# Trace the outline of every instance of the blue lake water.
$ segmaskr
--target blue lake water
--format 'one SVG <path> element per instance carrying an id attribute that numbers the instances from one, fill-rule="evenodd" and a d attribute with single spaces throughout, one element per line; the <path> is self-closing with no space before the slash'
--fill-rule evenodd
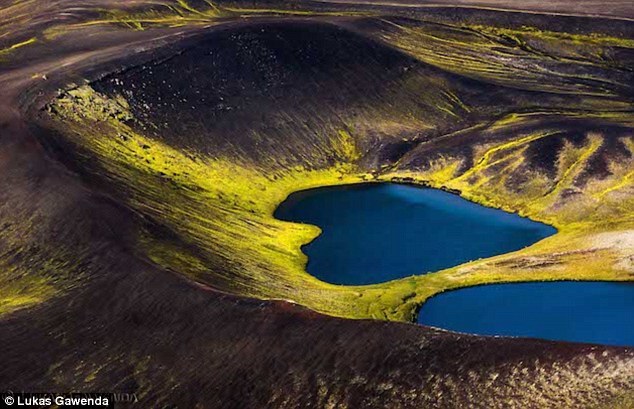
<path id="1" fill-rule="evenodd" d="M 473 260 L 519 250 L 555 233 L 555 228 L 507 212 L 478 205 L 446 192 L 440 190 L 388 183 L 369 183 L 315 189 L 294 193 L 277 208 L 275 215 L 278 219 L 312 224 L 322 228 L 322 234 L 302 249 L 309 259 L 307 269 L 309 273 L 323 281 L 336 284 L 355 285 L 378 283 L 409 276 L 427 273 L 458 265 Z"/>
<path id="2" fill-rule="evenodd" d="M 419 323 L 455 331 L 483 335 L 517 336 L 622 346 L 634 346 L 634 283 L 582 282 L 551 282 L 547 283 L 520 283 L 487 285 L 450 291 L 431 298 L 421 308 L 418 319 Z"/>

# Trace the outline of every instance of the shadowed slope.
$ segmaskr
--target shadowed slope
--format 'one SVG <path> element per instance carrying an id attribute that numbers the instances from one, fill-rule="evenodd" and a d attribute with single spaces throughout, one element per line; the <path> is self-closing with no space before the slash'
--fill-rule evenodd
<path id="1" fill-rule="evenodd" d="M 631 93 L 628 81 L 629 42 L 614 44 L 613 36 L 589 20 L 580 36 L 535 41 L 535 30 L 524 26 L 543 17 L 498 14 L 504 24 L 473 28 L 479 12 L 428 15 L 430 20 L 392 8 L 278 10 L 289 4 L 215 6 L 200 2 L 134 3 L 130 10 L 119 2 L 38 4 L 38 8 L 6 24 L 8 51 L 0 81 L 3 97 L 0 166 L 6 176 L 0 186 L 2 296 L 0 383 L 16 390 L 110 390 L 136 392 L 145 407 L 174 403 L 217 407 L 262 406 L 440 407 L 625 407 L 632 406 L 632 350 L 519 340 L 467 337 L 413 325 L 326 317 L 287 302 L 248 300 L 234 295 L 290 300 L 335 316 L 408 320 L 426 298 L 445 289 L 488 282 L 569 278 L 631 280 Z M 292 191 L 308 187 L 365 180 L 397 180 L 451 187 L 480 202 L 514 210 L 556 224 L 561 233 L 533 248 L 428 275 L 374 286 L 342 287 L 319 282 L 305 273 L 300 245 L 315 237 L 316 228 L 273 220 L 273 208 Z M 498 76 L 486 64 L 502 64 L 517 71 L 533 63 L 517 87 L 508 75 Z M 459 55 L 481 61 L 473 72 L 447 61 Z M 436 34 L 448 42 L 447 48 L 432 47 L 423 37 Z M 15 17 L 25 12 L 19 5 L 6 5 L 3 12 Z M 565 54 L 565 64 L 552 63 L 554 51 Z M 531 37 L 529 46 L 509 38 Z M 304 13 L 302 19 L 281 16 Z M 23 37 L 37 39 L 22 46 Z"/>
<path id="2" fill-rule="evenodd" d="M 563 87 L 554 70 L 548 78 L 528 72 L 520 89 L 502 86 L 489 77 L 467 78 L 430 65 L 446 49 L 428 49 L 429 62 L 422 62 L 385 45 L 329 23 L 293 19 L 283 22 L 266 22 L 222 29 L 184 41 L 170 54 L 65 93 L 47 107 L 62 137 L 44 141 L 56 145 L 60 160 L 70 163 L 69 152 L 79 152 L 73 166 L 162 227 L 143 231 L 139 249 L 153 261 L 228 292 L 259 297 L 289 299 L 337 316 L 411 318 L 417 305 L 431 294 L 455 286 L 522 279 L 587 278 L 630 279 L 630 269 L 619 264 L 628 250 L 598 245 L 598 239 L 586 234 L 618 225 L 623 230 L 630 215 L 629 206 L 604 206 L 597 212 L 598 195 L 621 182 L 619 173 L 628 171 L 631 116 L 626 89 L 605 93 L 601 81 Z M 476 272 L 458 281 L 451 277 L 462 269 L 362 288 L 330 286 L 304 273 L 305 257 L 298 248 L 317 234 L 312 226 L 284 223 L 272 218 L 273 209 L 292 191 L 319 185 L 347 183 L 366 179 L 416 181 L 455 189 L 477 201 L 514 211 L 554 224 L 564 233 L 519 254 L 500 256 L 495 268 L 486 260 L 467 269 Z M 391 25 L 366 19 L 345 25 L 390 41 Z M 481 43 L 469 38 L 459 41 L 447 33 L 443 39 L 461 45 L 452 55 L 464 56 L 463 48 L 476 55 Z M 596 264 L 580 273 L 577 266 L 586 258 L 570 252 L 571 237 Z M 527 255 L 540 257 L 545 270 L 525 269 L 521 260 Z M 545 72 L 552 59 L 542 56 L 535 63 Z M 566 62 L 567 71 L 587 64 L 582 60 Z M 492 60 L 503 60 L 504 49 L 494 48 Z M 623 72 L 605 65 L 596 75 L 607 76 L 609 71 Z"/>

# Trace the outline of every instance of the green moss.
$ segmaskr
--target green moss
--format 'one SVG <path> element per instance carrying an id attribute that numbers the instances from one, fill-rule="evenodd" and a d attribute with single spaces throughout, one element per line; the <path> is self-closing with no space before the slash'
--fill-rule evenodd
<path id="1" fill-rule="evenodd" d="M 493 26 L 471 25 L 452 26 L 422 22 L 414 20 L 399 23 L 386 19 L 392 28 L 381 33 L 382 38 L 420 60 L 448 71 L 485 81 L 514 88 L 556 93 L 599 97 L 618 96 L 623 88 L 629 85 L 620 82 L 610 73 L 615 63 L 608 57 L 618 48 L 634 48 L 634 40 L 597 34 L 575 34 L 544 31 L 530 27 L 511 29 Z"/>
<path id="2" fill-rule="evenodd" d="M 17 50 L 26 46 L 33 44 L 37 42 L 37 38 L 33 37 L 24 41 L 19 42 L 12 45 L 6 48 L 2 49 L 0 49 L 0 60 L 6 57 Z"/>
<path id="3" fill-rule="evenodd" d="M 4 236 L 4 241 L 13 242 L 12 247 L 21 249 L 24 254 L 29 254 L 29 268 L 27 269 L 16 263 L 10 263 L 6 257 L 0 257 L 0 311 L 0 316 L 20 309 L 41 303 L 77 284 L 81 277 L 81 273 L 75 264 L 65 260 L 63 253 L 60 249 L 50 249 L 47 255 L 39 244 L 19 242 L 12 234 Z"/>
<path id="4" fill-rule="evenodd" d="M 494 166 L 503 165 L 512 173 L 522 166 L 524 148 L 531 142 L 552 135 L 551 131 L 522 135 L 482 147 L 473 165 L 461 174 L 458 169 L 464 164 L 463 158 L 441 157 L 426 171 L 416 172 L 396 169 L 377 175 L 379 181 L 407 178 L 429 185 L 457 189 L 468 199 L 491 206 L 519 211 L 524 215 L 556 225 L 561 233 L 525 250 L 485 260 L 480 260 L 440 272 L 369 286 L 337 286 L 319 281 L 305 272 L 306 257 L 299 248 L 320 233 L 317 227 L 275 220 L 272 215 L 277 205 L 292 192 L 313 187 L 357 182 L 372 178 L 355 167 L 359 155 L 353 135 L 344 129 L 332 136 L 342 161 L 324 169 L 307 169 L 301 166 L 265 170 L 225 158 L 212 158 L 176 149 L 134 131 L 123 122 L 131 118 L 126 101 L 121 97 L 107 98 L 87 86 L 69 92 L 52 106 L 52 110 L 84 155 L 99 164 L 99 171 L 123 191 L 130 205 L 170 228 L 178 237 L 166 239 L 145 231 L 138 245 L 139 249 L 157 264 L 224 291 L 261 298 L 291 300 L 325 313 L 346 317 L 412 320 L 418 306 L 427 298 L 447 289 L 478 284 L 515 281 L 583 279 L 630 280 L 630 271 L 619 267 L 619 249 L 597 246 L 595 238 L 597 226 L 587 222 L 583 211 L 576 218 L 570 209 L 552 209 L 561 191 L 571 184 L 587 159 L 601 144 L 600 138 L 591 138 L 587 146 L 566 150 L 559 162 L 559 177 L 554 186 L 546 177 L 535 174 L 529 178 L 533 186 L 524 185 L 521 191 L 509 190 L 501 178 L 508 177 L 507 172 L 489 172 Z M 512 126 L 518 117 L 509 116 L 489 126 L 497 132 Z"/>
<path id="5" fill-rule="evenodd" d="M 57 292 L 48 282 L 48 280 L 38 276 L 26 278 L 13 278 L 9 281 L 6 270 L 3 275 L 3 279 L 0 283 L 0 315 L 15 311 L 15 310 L 38 304 L 48 299 Z"/>

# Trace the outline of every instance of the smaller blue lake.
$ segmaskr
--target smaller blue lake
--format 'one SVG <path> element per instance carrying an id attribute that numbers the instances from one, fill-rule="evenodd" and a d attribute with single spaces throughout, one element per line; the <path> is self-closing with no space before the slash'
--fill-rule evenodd
<path id="1" fill-rule="evenodd" d="M 478 205 L 446 192 L 440 190 L 388 183 L 368 183 L 315 189 L 294 193 L 277 208 L 275 215 L 278 219 L 312 224 L 322 228 L 322 234 L 302 249 L 309 259 L 307 269 L 309 273 L 323 281 L 337 284 L 354 285 L 373 284 L 444 269 L 477 259 L 519 250 L 555 233 L 555 228 L 507 212 Z"/>
<path id="2" fill-rule="evenodd" d="M 419 323 L 449 330 L 480 335 L 494 335 L 539 338 L 551 340 L 592 343 L 619 346 L 634 346 L 634 283 L 584 282 L 546 282 L 485 285 L 446 292 L 431 298 L 421 308 L 418 319 Z"/>

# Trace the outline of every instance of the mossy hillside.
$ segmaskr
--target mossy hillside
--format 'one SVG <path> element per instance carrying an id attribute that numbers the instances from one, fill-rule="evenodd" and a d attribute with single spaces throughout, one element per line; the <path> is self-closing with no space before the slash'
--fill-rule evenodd
<path id="1" fill-rule="evenodd" d="M 152 236 L 149 232 L 140 239 L 140 249 L 157 263 L 226 291 L 265 298 L 297 300 L 318 310 L 345 316 L 386 316 L 376 299 L 383 297 L 399 297 L 381 287 L 362 289 L 340 287 L 320 282 L 303 271 L 306 259 L 299 247 L 319 234 L 315 227 L 284 222 L 274 219 L 272 214 L 277 204 L 293 191 L 317 186 L 356 182 L 363 177 L 349 164 L 341 163 L 325 170 L 306 170 L 299 168 L 266 176 L 254 169 L 179 151 L 134 132 L 117 118 L 125 116 L 125 103 L 110 101 L 84 87 L 75 94 L 71 106 L 62 98 L 54 109 L 73 124 L 71 130 L 76 133 L 78 148 L 100 163 L 108 178 L 124 190 L 130 205 L 168 226 L 181 240 L 175 242 Z M 99 132 L 98 136 L 84 134 L 86 124 Z M 351 152 L 347 139 L 342 138 L 341 152 Z M 90 101 L 89 105 L 80 106 L 77 101 Z M 399 292 L 403 293 L 407 283 L 401 283 Z M 350 314 L 351 304 L 355 312 Z"/>
<path id="2" fill-rule="evenodd" d="M 478 133 L 484 141 L 489 133 L 513 134 L 513 138 L 503 143 L 474 143 L 472 147 L 475 154 L 473 158 L 465 158 L 462 149 L 424 155 L 423 166 L 418 165 L 411 157 L 407 157 L 378 178 L 387 181 L 402 181 L 458 191 L 466 198 L 485 205 L 500 208 L 557 226 L 559 233 L 519 252 L 476 262 L 423 277 L 429 283 L 440 280 L 447 289 L 490 282 L 546 280 L 632 280 L 634 271 L 631 261 L 633 219 L 631 170 L 634 166 L 631 131 L 626 128 L 609 131 L 609 127 L 594 131 L 587 130 L 574 138 L 557 126 L 548 127 L 541 117 L 540 126 L 529 131 L 517 129 L 518 121 L 503 118 L 487 128 L 478 128 Z M 532 145 L 550 139 L 560 142 L 561 147 L 556 153 L 552 171 L 548 172 L 542 167 L 532 164 L 528 153 Z M 609 170 L 607 175 L 597 171 L 597 164 L 602 161 Z M 626 123 L 632 119 L 625 113 L 616 122 Z M 416 159 L 415 149 L 410 155 Z"/>
<path id="3" fill-rule="evenodd" d="M 294 99 L 285 104 L 269 95 L 290 95 L 297 90 L 315 95 L 318 89 L 303 84 L 277 89 L 280 67 L 268 52 L 243 61 L 247 66 L 265 59 L 263 74 L 268 95 L 239 91 L 235 104 L 216 105 L 221 111 L 209 111 L 193 97 L 197 88 L 215 91 L 223 86 L 204 87 L 193 74 L 187 80 L 196 86 L 167 89 L 162 82 L 174 73 L 169 64 L 144 66 L 95 84 L 97 91 L 86 86 L 66 93 L 50 106 L 58 129 L 82 153 L 84 170 L 106 181 L 120 199 L 164 229 L 147 229 L 139 233 L 136 249 L 157 264 L 227 292 L 263 298 L 287 299 L 330 314 L 355 318 L 412 319 L 416 309 L 427 297 L 447 289 L 492 282 L 575 279 L 632 280 L 627 243 L 631 219 L 631 115 L 623 89 L 612 88 L 608 93 L 602 81 L 545 89 L 541 76 L 529 74 L 521 90 L 501 86 L 481 76 L 479 84 L 425 65 L 390 54 L 397 62 L 387 75 L 343 70 L 335 63 L 332 73 L 345 74 L 351 89 L 364 89 L 363 95 L 347 94 L 346 81 L 329 84 L 346 98 L 313 105 L 311 98 Z M 527 249 L 435 273 L 373 286 L 345 287 L 325 284 L 306 274 L 300 246 L 316 236 L 317 228 L 278 221 L 272 217 L 273 209 L 291 192 L 307 188 L 373 179 L 399 180 L 455 189 L 471 200 L 513 211 L 557 226 L 561 233 Z M 253 34 L 269 27 L 258 27 L 234 38 L 248 50 L 276 49 Z M 461 45 L 474 53 L 480 48 L 468 41 Z M 376 43 L 359 42 L 356 48 L 377 47 Z M 329 77 L 315 77 L 311 81 L 328 84 Z M 250 114 L 254 106 L 273 109 Z M 238 131 L 217 124 L 245 126 Z M 553 140 L 553 149 L 539 148 Z M 247 90 L 245 78 L 235 78 Z M 450 51 L 459 56 L 462 48 Z"/>
<path id="4" fill-rule="evenodd" d="M 361 155 L 370 150 L 383 152 L 386 161 L 395 156 L 423 131 L 442 133 L 458 127 L 469 118 L 479 90 L 464 80 L 419 62 L 379 43 L 329 24 L 292 20 L 284 24 L 257 22 L 241 29 L 210 32 L 167 63 L 155 62 L 132 68 L 125 73 L 94 84 L 96 90 L 113 98 L 122 94 L 130 102 L 131 112 L 136 120 L 131 126 L 138 131 L 162 140 L 174 147 L 195 150 L 215 157 L 228 157 L 233 161 L 247 162 L 262 169 L 300 165 L 309 168 L 328 167 L 330 160 L 350 160 L 333 150 L 332 138 L 347 134 L 353 136 Z M 503 92 L 492 90 L 490 98 L 504 98 Z"/>
<path id="5" fill-rule="evenodd" d="M 597 98 L 574 111 L 579 96 L 546 104 L 540 96 L 520 97 L 512 90 L 481 87 L 483 83 L 449 75 L 429 81 L 418 78 L 444 72 L 400 64 L 407 72 L 382 70 L 422 85 L 406 94 L 387 77 L 372 74 L 395 96 L 390 99 L 354 79 L 363 78 L 355 69 L 326 94 L 306 93 L 321 102 L 301 116 L 298 112 L 307 102 L 260 98 L 257 102 L 287 116 L 272 128 L 315 118 L 306 127 L 287 126 L 282 139 L 273 139 L 275 133 L 255 126 L 270 115 L 228 117 L 195 103 L 208 117 L 251 123 L 250 139 L 238 142 L 239 132 L 180 133 L 176 124 L 189 103 L 175 104 L 174 114 L 154 120 L 140 115 L 146 102 L 152 112 L 157 102 L 136 92 L 145 82 L 133 80 L 118 89 L 93 81 L 94 90 L 72 96 L 67 92 L 40 115 L 38 123 L 58 129 L 15 129 L 22 121 L 9 115 L 20 111 L 15 95 L 27 106 L 36 98 L 83 76 L 93 79 L 119 69 L 108 77 L 125 81 L 124 71 L 133 71 L 141 48 L 158 62 L 170 50 L 151 51 L 174 36 L 216 31 L 220 18 L 173 28 L 144 22 L 142 31 L 130 24 L 111 22 L 76 28 L 83 21 L 105 17 L 94 10 L 95 4 L 136 12 L 177 2 L 55 1 L 28 0 L 1 6 L 3 48 L 37 36 L 37 42 L 10 52 L 2 79 L 2 140 L 0 199 L 0 267 L 10 278 L 8 298 L 14 304 L 2 313 L 2 383 L 13 390 L 109 390 L 135 394 L 145 407 L 204 405 L 209 402 L 242 402 L 246 406 L 396 406 L 576 407 L 629 407 L 625 391 L 632 390 L 632 354 L 629 350 L 520 339 L 474 337 L 412 325 L 332 319 L 286 303 L 220 295 L 190 278 L 238 294 L 250 294 L 252 278 L 264 271 L 275 296 L 252 292 L 259 298 L 290 296 L 296 301 L 321 298 L 312 308 L 351 317 L 410 319 L 423 298 L 444 289 L 482 281 L 562 277 L 623 278 L 630 268 L 627 234 L 602 225 L 593 235 L 586 231 L 547 241 L 528 256 L 490 259 L 413 280 L 407 291 L 358 291 L 375 302 L 365 304 L 343 287 L 341 295 L 293 275 L 303 273 L 296 247 L 318 231 L 289 223 L 288 243 L 275 244 L 274 254 L 254 250 L 246 256 L 210 241 L 220 229 L 222 242 L 254 242 L 261 249 L 260 233 L 284 240 L 286 228 L 274 229 L 275 219 L 260 214 L 262 190 L 240 190 L 226 182 L 220 196 L 200 190 L 207 171 L 226 180 L 252 178 L 284 196 L 268 178 L 321 172 L 326 177 L 311 179 L 320 184 L 341 183 L 338 174 L 386 176 L 390 172 L 414 172 L 419 183 L 435 157 L 446 157 L 451 166 L 437 168 L 446 181 L 468 170 L 484 151 L 513 139 L 556 129 L 564 132 L 525 143 L 524 164 L 553 180 L 562 146 L 569 152 L 561 163 L 574 163 L 588 130 L 601 131 L 604 143 L 583 164 L 587 171 L 574 177 L 576 188 L 600 179 L 615 189 L 603 197 L 630 194 L 616 185 L 596 159 L 606 155 L 618 166 L 627 149 L 610 141 L 623 131 L 604 126 L 625 110 L 606 98 Z M 261 162 L 254 156 L 218 151 L 223 137 L 240 147 L 264 150 L 262 141 L 275 141 L 280 145 L 317 136 L 323 152 L 338 151 L 315 164 L 284 160 Z M 324 96 L 347 94 L 346 84 L 360 88 L 367 111 L 341 110 L 362 105 L 352 97 L 341 100 L 339 121 L 324 114 L 335 105 Z M 468 131 L 485 129 L 510 111 L 503 133 L 479 134 Z M 291 269 L 270 275 L 266 265 L 271 258 L 290 260 Z M 466 108 L 439 115 L 447 105 L 445 91 L 459 99 Z M 546 117 L 585 116 L 583 125 L 547 122 Z M 412 97 L 428 98 L 427 91 L 438 102 L 411 112 Z M 49 39 L 40 34 L 40 28 L 58 26 L 61 36 Z M 228 18 L 238 33 L 257 22 Z M 152 149 L 177 155 L 155 164 Z M 245 257 L 262 262 L 255 268 L 241 269 L 239 263 Z M 200 172 L 196 177 L 171 175 L 168 169 Z M 55 160 L 49 160 L 33 137 L 34 131 Z M 348 28 L 360 29 L 352 19 L 332 19 Z M 193 82 L 195 75 L 181 69 L 173 75 Z M 116 145 L 128 136 L 142 147 Z M 299 151 L 320 158 L 308 142 Z M 22 113 L 27 122 L 35 121 L 35 109 Z M 255 4 L 248 7 L 274 9 L 283 4 Z M 292 82 L 288 89 L 306 90 L 304 82 Z M 292 25 L 292 20 L 278 17 L 266 20 Z M 381 7 L 373 13 L 392 14 L 393 8 Z M 456 9 L 451 14 L 461 20 L 468 14 Z M 184 44 L 173 44 L 175 53 L 186 49 Z M 292 254 L 280 253 L 294 241 Z M 606 262 L 584 270 L 595 259 Z M 240 291 L 222 284 L 236 281 Z M 507 13 L 500 13 L 493 20 L 506 20 Z M 254 95 L 238 93 L 241 102 Z M 206 72 L 233 79 L 213 69 Z M 359 66 L 374 69 L 367 59 Z M 314 81 L 306 70 L 300 77 Z M 187 2 L 199 9 L 200 0 Z M 514 179 L 509 187 L 524 185 Z M 114 57 L 118 63 L 102 65 Z"/>
<path id="6" fill-rule="evenodd" d="M 96 25 L 116 24 L 138 30 L 156 27 L 177 27 L 203 24 L 207 24 L 215 20 L 225 17 L 229 17 L 231 14 L 223 10 L 211 2 L 207 1 L 199 5 L 194 5 L 182 0 L 159 4 L 139 10 L 113 9 L 105 9 L 101 10 L 102 18 L 88 21 L 83 23 L 77 27 Z"/>
<path id="7" fill-rule="evenodd" d="M 272 8 L 256 7 L 247 3 L 228 4 L 203 0 L 169 0 L 156 2 L 141 2 L 126 7 L 114 8 L 96 8 L 78 22 L 69 24 L 55 24 L 43 30 L 42 35 L 46 40 L 53 40 L 75 31 L 99 27 L 116 26 L 139 31 L 163 28 L 200 27 L 232 22 L 242 19 L 272 16 L 292 16 L 331 17 L 368 16 L 373 14 L 366 11 L 344 10 L 323 10 L 319 7 L 314 8 L 292 4 L 287 4 Z"/>
<path id="8" fill-rule="evenodd" d="M 57 293 L 46 278 L 42 277 L 25 277 L 27 274 L 18 271 L 14 268 L 3 266 L 4 273 L 2 282 L 0 284 L 0 314 L 4 314 L 26 307 L 39 304 L 48 299 Z"/>
<path id="9" fill-rule="evenodd" d="M 299 248 L 319 233 L 314 227 L 278 221 L 271 216 L 275 208 L 290 192 L 311 187 L 356 182 L 369 177 L 351 163 L 341 162 L 330 168 L 321 170 L 306 170 L 299 167 L 265 175 L 257 169 L 179 151 L 135 132 L 120 120 L 129 117 L 127 104 L 121 97 L 113 101 L 84 87 L 59 100 L 53 109 L 67 120 L 73 120 L 78 146 L 100 163 L 108 178 L 125 191 L 130 205 L 166 225 L 177 234 L 180 240 L 166 240 L 148 233 L 140 241 L 140 249 L 158 264 L 188 275 L 200 281 L 229 292 L 265 298 L 288 299 L 327 313 L 351 317 L 410 319 L 417 304 L 437 292 L 456 287 L 494 282 L 560 279 L 628 279 L 630 272 L 617 266 L 622 255 L 610 248 L 600 248 L 594 245 L 587 234 L 558 224 L 562 233 L 526 250 L 436 273 L 373 286 L 357 287 L 335 286 L 318 281 L 304 271 L 306 259 Z M 492 148 L 494 153 L 515 149 L 524 143 L 546 135 L 533 135 Z M 483 153 L 479 165 L 464 174 L 479 174 L 493 155 L 491 149 Z M 340 150 L 355 158 L 348 137 L 340 139 L 334 138 L 341 143 Z M 464 190 L 466 196 L 489 205 L 494 204 L 491 200 Z M 419 180 L 434 183 L 433 175 L 421 173 L 415 176 Z M 452 184 L 450 180 L 443 180 L 444 187 L 464 187 L 470 184 Z M 87 128 L 99 131 L 100 137 L 84 135 Z M 380 179 L 393 178 L 394 174 L 385 174 Z M 484 190 L 474 184 L 476 193 Z M 526 215 L 536 216 L 528 210 Z"/>
<path id="10" fill-rule="evenodd" d="M 485 141 L 490 134 L 513 134 L 517 136 L 504 143 L 476 142 L 472 145 L 475 156 L 472 160 L 465 160 L 460 149 L 428 154 L 424 166 L 405 158 L 381 177 L 385 179 L 395 178 L 424 180 L 435 187 L 444 187 L 459 191 L 472 200 L 519 213 L 552 224 L 562 231 L 581 229 L 611 229 L 629 226 L 631 221 L 631 197 L 632 140 L 628 128 L 602 129 L 570 132 L 569 128 L 558 126 L 540 126 L 529 130 L 519 130 L 503 118 L 486 129 L 479 129 L 478 133 Z M 545 169 L 544 165 L 532 163 L 528 151 L 543 148 L 537 143 L 557 143 L 560 147 L 556 152 L 550 169 Z M 605 167 L 607 174 L 593 175 L 599 166 Z"/>
<path id="11" fill-rule="evenodd" d="M 0 314 L 4 315 L 23 308 L 42 304 L 51 298 L 60 296 L 75 288 L 81 287 L 88 278 L 88 272 L 98 259 L 106 259 L 110 251 L 103 238 L 111 234 L 109 210 L 111 205 L 87 206 L 81 198 L 83 191 L 75 191 L 69 187 L 68 177 L 56 175 L 47 167 L 19 169 L 19 165 L 32 164 L 32 150 L 5 144 L 4 148 L 11 154 L 6 156 L 1 166 L 4 179 L 12 189 L 0 188 L 0 217 L 1 222 L 0 253 Z M 125 233 L 127 224 L 117 220 L 117 227 L 121 233 Z M 74 218 L 73 229 L 68 228 L 68 214 Z M 103 216 L 98 221 L 92 218 L 97 212 Z M 34 181 L 37 189 L 28 185 Z"/>
<path id="12" fill-rule="evenodd" d="M 626 68 L 627 62 L 619 60 L 634 48 L 634 40 L 596 33 L 576 34 L 543 30 L 528 26 L 510 28 L 476 25 L 451 25 L 431 23 L 412 19 L 385 19 L 386 24 L 378 33 L 384 40 L 402 49 L 421 60 L 449 71 L 480 80 L 515 88 L 538 91 L 589 96 L 618 96 L 631 95 L 632 73 Z"/>
<path id="13" fill-rule="evenodd" d="M 536 92 L 534 101 L 490 120 L 481 121 L 469 128 L 440 137 L 435 147 L 416 146 L 384 173 L 424 181 L 438 187 L 443 186 L 459 191 L 474 200 L 521 213 L 552 224 L 563 230 L 582 225 L 589 229 L 626 227 L 631 220 L 630 183 L 632 129 L 634 118 L 632 107 L 632 73 L 627 67 L 634 49 L 633 39 L 584 30 L 579 32 L 552 31 L 526 25 L 481 25 L 470 23 L 459 25 L 441 24 L 411 19 L 385 19 L 385 25 L 373 29 L 379 36 L 423 61 L 450 71 L 486 82 Z M 465 157 L 465 144 L 470 146 L 474 157 Z"/>

